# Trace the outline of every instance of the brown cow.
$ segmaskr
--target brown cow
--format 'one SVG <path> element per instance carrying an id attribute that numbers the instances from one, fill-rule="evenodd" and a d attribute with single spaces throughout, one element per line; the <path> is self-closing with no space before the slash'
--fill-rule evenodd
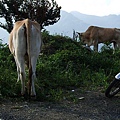
<path id="1" fill-rule="evenodd" d="M 92 44 L 94 46 L 94 50 L 97 51 L 98 51 L 98 44 L 101 43 L 106 43 L 108 42 L 113 43 L 114 49 L 117 49 L 115 48 L 120 47 L 120 30 L 116 28 L 104 28 L 95 26 L 91 26 L 83 33 L 78 33 L 79 35 L 79 37 L 82 43 L 83 42 L 85 45 L 86 43 L 89 48 Z"/>
<path id="2" fill-rule="evenodd" d="M 18 80 L 21 80 L 21 86 L 22 84 L 21 93 L 23 95 L 25 95 L 25 81 L 26 77 L 25 70 L 25 64 L 26 62 L 29 70 L 29 89 L 28 91 L 30 96 L 36 96 L 35 86 L 34 83 L 36 79 L 36 67 L 37 59 L 39 55 L 41 49 L 42 41 L 41 37 L 40 24 L 34 21 L 28 20 L 30 19 L 24 19 L 26 20 L 18 21 L 16 22 L 11 33 L 10 32 L 9 43 L 9 48 L 11 52 L 14 56 L 15 61 L 16 63 L 18 75 Z"/>

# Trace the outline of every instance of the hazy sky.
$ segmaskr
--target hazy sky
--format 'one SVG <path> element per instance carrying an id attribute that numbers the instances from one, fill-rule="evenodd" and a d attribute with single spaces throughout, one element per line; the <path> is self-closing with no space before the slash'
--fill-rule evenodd
<path id="1" fill-rule="evenodd" d="M 68 12 L 73 11 L 78 11 L 82 13 L 93 15 L 102 16 L 112 14 L 118 14 L 116 15 L 120 14 L 120 0 L 57 0 L 55 1 L 59 4 L 58 5 L 62 7 L 62 10 L 64 10 Z"/>

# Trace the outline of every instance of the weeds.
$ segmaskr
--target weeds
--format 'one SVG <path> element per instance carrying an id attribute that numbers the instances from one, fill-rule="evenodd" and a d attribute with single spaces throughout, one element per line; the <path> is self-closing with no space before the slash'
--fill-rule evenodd
<path id="1" fill-rule="evenodd" d="M 111 48 L 107 49 L 104 48 L 100 53 L 97 53 L 91 52 L 86 49 L 81 47 L 80 43 L 73 41 L 69 38 L 60 36 L 52 36 L 48 34 L 50 33 L 43 33 L 43 37 L 44 45 L 42 50 L 42 54 L 39 57 L 37 65 L 37 80 L 36 85 L 37 97 L 39 100 L 58 101 L 62 99 L 64 95 L 64 91 L 73 89 L 74 88 L 81 88 L 81 86 L 84 90 L 89 89 L 94 89 L 100 88 L 105 89 L 116 73 L 119 72 L 120 65 L 119 56 L 119 49 L 115 54 L 111 54 Z M 16 66 L 13 57 L 10 53 L 8 48 L 7 45 L 2 45 L 2 43 L 0 43 L 0 94 L 3 96 L 8 96 L 12 95 L 19 94 L 20 90 L 20 81 L 17 85 L 16 83 L 17 77 Z M 72 94 L 68 97 L 70 98 L 74 101 L 77 101 L 73 94 Z"/>

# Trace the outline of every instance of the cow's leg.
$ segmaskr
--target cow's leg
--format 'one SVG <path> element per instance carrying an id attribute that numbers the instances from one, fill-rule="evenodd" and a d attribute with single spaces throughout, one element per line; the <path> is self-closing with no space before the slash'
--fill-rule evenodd
<path id="1" fill-rule="evenodd" d="M 17 60 L 15 56 L 14 57 L 16 63 L 18 76 L 17 82 L 19 82 L 20 78 L 20 71 Z"/>
<path id="2" fill-rule="evenodd" d="M 24 56 L 18 55 L 17 56 L 18 70 L 18 75 L 19 73 L 18 77 L 20 78 L 21 82 L 21 94 L 24 95 L 25 95 L 25 91 L 26 93 L 25 88 L 25 81 L 26 77 L 25 70 L 25 65 Z"/>
<path id="3" fill-rule="evenodd" d="M 36 96 L 35 87 L 36 73 L 36 66 L 38 55 L 39 57 L 41 42 L 40 33 L 38 33 L 37 29 L 33 26 L 32 25 L 32 29 L 31 32 L 32 30 L 31 35 L 31 46 L 32 44 L 30 51 L 30 56 L 29 57 L 31 58 L 29 58 L 31 62 L 32 75 L 31 76 L 32 81 L 31 82 L 31 96 Z"/>
<path id="4" fill-rule="evenodd" d="M 120 43 L 116 44 L 118 45 L 117 48 L 120 48 Z"/>
<path id="5" fill-rule="evenodd" d="M 116 47 L 118 47 L 116 42 L 113 42 L 113 48 L 114 50 L 118 48 Z"/>
<path id="6" fill-rule="evenodd" d="M 98 42 L 95 41 L 94 44 L 94 51 L 97 52 L 98 52 Z"/>
<path id="7" fill-rule="evenodd" d="M 36 73 L 36 66 L 38 55 L 31 57 L 31 63 L 32 69 L 32 73 L 31 78 L 32 76 L 31 87 L 31 96 L 36 96 L 35 87 Z"/>
<path id="8" fill-rule="evenodd" d="M 98 44 L 96 45 L 97 47 L 96 48 L 96 52 L 98 52 Z"/>
<path id="9" fill-rule="evenodd" d="M 119 45 L 116 47 L 120 48 L 120 43 L 118 41 L 117 45 Z"/>
<path id="10" fill-rule="evenodd" d="M 115 51 L 117 48 L 118 47 L 116 42 L 113 42 L 113 53 L 114 55 Z"/>
<path id="11" fill-rule="evenodd" d="M 16 60 L 18 73 L 19 75 L 18 76 L 18 80 L 20 77 L 21 83 L 21 94 L 24 95 L 25 93 L 25 77 L 26 79 L 25 70 L 25 57 L 24 59 L 26 52 L 26 37 L 24 36 L 25 28 L 24 30 L 24 25 L 22 26 L 17 30 L 19 31 L 16 31 L 16 35 L 14 36 L 16 36 L 15 40 L 14 44 L 15 42 L 15 55 L 16 59 L 14 60 Z"/>

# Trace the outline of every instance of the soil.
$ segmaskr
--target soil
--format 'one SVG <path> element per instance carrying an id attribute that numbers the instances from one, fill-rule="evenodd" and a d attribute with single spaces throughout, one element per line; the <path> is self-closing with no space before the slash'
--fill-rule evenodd
<path id="1" fill-rule="evenodd" d="M 71 90 L 73 96 L 75 93 L 76 98 L 72 100 L 65 98 L 62 101 L 58 102 L 48 102 L 32 101 L 30 102 L 21 100 L 13 99 L 0 99 L 0 120 L 120 120 L 120 95 L 118 94 L 112 98 L 110 99 L 106 97 L 105 97 L 104 93 L 100 92 L 91 91 L 87 91 L 82 93 L 78 93 L 80 92 L 76 90 Z"/>

